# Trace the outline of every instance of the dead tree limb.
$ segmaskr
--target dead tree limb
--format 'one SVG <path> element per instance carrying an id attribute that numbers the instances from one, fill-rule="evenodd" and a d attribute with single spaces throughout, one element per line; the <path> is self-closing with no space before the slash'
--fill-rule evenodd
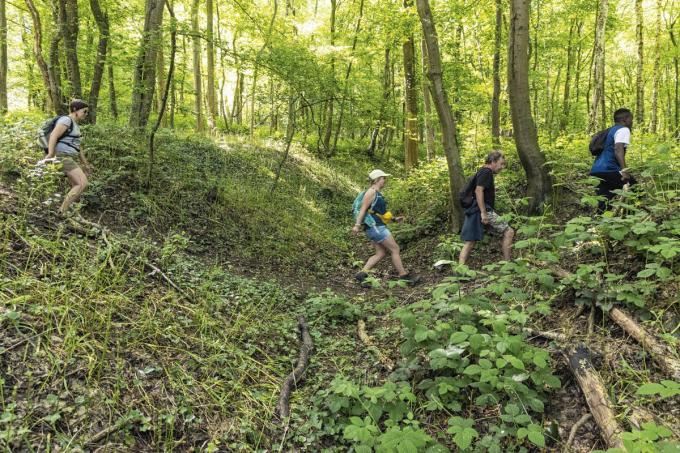
<path id="1" fill-rule="evenodd" d="M 568 439 L 563 448 L 563 452 L 568 452 L 573 442 L 578 431 L 586 422 L 592 418 L 592 414 L 588 413 L 582 416 L 572 427 L 569 434 Z"/>
<path id="2" fill-rule="evenodd" d="M 301 380 L 309 362 L 310 357 L 313 351 L 313 343 L 306 320 L 303 316 L 298 316 L 298 327 L 300 331 L 302 343 L 300 348 L 300 352 L 296 366 L 283 383 L 279 400 L 277 406 L 277 411 L 281 420 L 286 420 L 290 415 L 290 399 L 293 389 Z"/>
<path id="3" fill-rule="evenodd" d="M 577 347 L 567 352 L 563 352 L 564 357 L 576 379 L 582 391 L 593 416 L 600 429 L 603 438 L 609 448 L 624 448 L 620 435 L 622 430 L 617 421 L 606 391 L 605 387 L 599 375 L 593 365 L 590 359 L 590 352 L 586 346 L 582 344 Z"/>
<path id="4" fill-rule="evenodd" d="M 378 348 L 374 345 L 372 338 L 367 334 L 366 330 L 366 326 L 364 320 L 360 319 L 357 325 L 357 334 L 362 343 L 368 348 L 374 350 L 377 356 L 379 361 L 388 371 L 392 371 L 394 368 L 394 364 L 392 360 L 387 356 Z"/>
<path id="5" fill-rule="evenodd" d="M 540 331 L 533 329 L 524 327 L 526 328 L 522 328 L 522 331 L 528 334 L 528 335 L 537 336 L 553 340 L 562 343 L 566 343 L 569 339 L 567 335 L 558 332 L 552 331 Z"/>
<path id="6" fill-rule="evenodd" d="M 612 308 L 609 312 L 609 317 L 617 324 L 628 334 L 641 344 L 646 351 L 650 354 L 652 358 L 668 375 L 676 380 L 680 381 L 680 362 L 672 356 L 670 351 L 652 335 L 637 323 L 623 310 L 619 308 Z"/>

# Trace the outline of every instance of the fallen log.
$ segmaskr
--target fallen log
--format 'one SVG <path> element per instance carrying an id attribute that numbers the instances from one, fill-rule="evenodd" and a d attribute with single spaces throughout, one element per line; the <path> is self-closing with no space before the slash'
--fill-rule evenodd
<path id="1" fill-rule="evenodd" d="M 389 372 L 393 371 L 394 367 L 394 362 L 387 356 L 378 348 L 376 347 L 371 338 L 366 331 L 366 326 L 364 320 L 360 319 L 357 325 L 357 334 L 359 338 L 366 347 L 374 350 L 375 351 L 379 361 Z"/>
<path id="2" fill-rule="evenodd" d="M 603 439 L 609 448 L 624 448 L 620 434 L 622 430 L 617 421 L 602 380 L 593 365 L 590 359 L 590 352 L 586 346 L 582 344 L 567 352 L 563 352 L 564 357 L 576 379 L 581 389 L 595 421 L 598 425 L 602 434 Z"/>
<path id="3" fill-rule="evenodd" d="M 303 316 L 298 316 L 298 327 L 300 331 L 302 343 L 296 367 L 288 376 L 282 385 L 280 397 L 277 406 L 277 411 L 280 419 L 285 421 L 290 415 L 290 398 L 293 390 L 293 386 L 298 384 L 301 380 L 309 362 L 310 357 L 313 351 L 313 343 L 306 320 Z"/>
<path id="4" fill-rule="evenodd" d="M 645 350 L 650 354 L 652 358 L 668 375 L 676 380 L 680 381 L 680 362 L 672 356 L 670 351 L 652 335 L 632 319 L 624 310 L 617 308 L 612 308 L 609 312 L 609 317 L 627 333 L 642 345 Z"/>

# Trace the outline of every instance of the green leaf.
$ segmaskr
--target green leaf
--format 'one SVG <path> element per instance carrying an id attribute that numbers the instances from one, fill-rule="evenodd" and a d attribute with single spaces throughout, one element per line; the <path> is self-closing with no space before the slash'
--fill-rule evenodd
<path id="1" fill-rule="evenodd" d="M 472 364 L 465 368 L 466 369 L 462 372 L 467 375 L 472 375 L 479 374 L 482 370 L 480 366 L 475 364 Z"/>
<path id="2" fill-rule="evenodd" d="M 477 431 L 472 428 L 465 428 L 459 432 L 454 435 L 454 442 L 460 449 L 464 450 L 470 447 L 472 442 L 478 435 Z"/>
<path id="3" fill-rule="evenodd" d="M 648 383 L 639 387 L 636 394 L 641 395 L 652 395 L 659 394 L 665 390 L 665 388 L 663 385 L 656 383 Z"/>
<path id="4" fill-rule="evenodd" d="M 543 435 L 539 432 L 533 431 L 529 431 L 527 436 L 529 440 L 531 442 L 539 447 L 544 447 L 545 445 L 545 439 Z"/>

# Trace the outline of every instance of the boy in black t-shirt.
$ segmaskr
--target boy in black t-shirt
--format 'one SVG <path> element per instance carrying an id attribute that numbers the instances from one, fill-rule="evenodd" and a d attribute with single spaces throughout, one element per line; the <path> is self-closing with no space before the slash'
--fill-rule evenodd
<path id="1" fill-rule="evenodd" d="M 505 166 L 505 159 L 502 153 L 498 151 L 492 151 L 487 157 L 484 165 L 475 175 L 474 199 L 471 206 L 465 209 L 465 218 L 461 234 L 461 238 L 465 243 L 459 257 L 459 264 L 465 264 L 476 242 L 482 240 L 485 226 L 491 233 L 502 237 L 502 252 L 505 260 L 511 260 L 511 248 L 514 236 L 514 230 L 494 211 L 495 197 L 494 175 L 500 172 Z"/>

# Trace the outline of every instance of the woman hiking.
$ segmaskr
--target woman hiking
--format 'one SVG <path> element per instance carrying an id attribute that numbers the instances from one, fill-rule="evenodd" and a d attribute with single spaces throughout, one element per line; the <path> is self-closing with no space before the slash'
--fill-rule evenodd
<path id="1" fill-rule="evenodd" d="M 373 244 L 375 252 L 366 262 L 360 272 L 356 274 L 355 278 L 362 286 L 366 286 L 365 281 L 368 276 L 368 271 L 374 267 L 388 252 L 391 256 L 392 262 L 398 274 L 398 278 L 405 281 L 410 285 L 414 285 L 420 282 L 421 278 L 405 270 L 401 260 L 399 247 L 386 224 L 393 218 L 387 208 L 386 202 L 380 190 L 386 185 L 388 174 L 377 168 L 369 173 L 370 187 L 356 198 L 354 207 L 355 217 L 355 224 L 351 231 L 356 234 L 363 230 L 368 238 Z"/>
<path id="2" fill-rule="evenodd" d="M 89 113 L 88 104 L 81 100 L 77 99 L 71 102 L 69 106 L 69 115 L 60 117 L 57 121 L 49 138 L 48 149 L 46 160 L 55 158 L 61 164 L 61 168 L 72 186 L 59 209 L 59 213 L 65 216 L 69 208 L 82 194 L 88 183 L 87 174 L 83 171 L 83 167 L 89 172 L 91 168 L 81 148 L 81 133 L 78 124 L 84 120 Z"/>

